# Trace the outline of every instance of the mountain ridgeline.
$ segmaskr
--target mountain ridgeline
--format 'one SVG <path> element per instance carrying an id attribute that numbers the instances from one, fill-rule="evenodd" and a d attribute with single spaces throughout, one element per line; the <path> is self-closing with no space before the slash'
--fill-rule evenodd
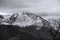
<path id="1" fill-rule="evenodd" d="M 29 12 L 23 12 L 22 14 L 18 14 L 17 12 L 17 14 L 13 14 L 12 17 L 11 17 L 8 19 L 9 23 L 10 24 L 19 26 L 24 27 L 32 25 L 36 25 L 40 27 L 44 26 L 45 27 L 49 27 L 50 25 L 50 23 L 46 20 L 42 18 L 42 17 Z M 15 16 L 15 17 L 14 18 L 14 16 Z"/>
<path id="2" fill-rule="evenodd" d="M 4 18 L 4 16 L 0 17 L 0 25 L 1 23 L 0 28 L 0 40 L 60 40 L 60 32 L 57 30 L 53 29 L 49 21 L 46 20 L 40 16 L 33 14 L 29 12 L 23 12 L 22 14 L 16 13 L 12 15 L 8 18 Z"/>

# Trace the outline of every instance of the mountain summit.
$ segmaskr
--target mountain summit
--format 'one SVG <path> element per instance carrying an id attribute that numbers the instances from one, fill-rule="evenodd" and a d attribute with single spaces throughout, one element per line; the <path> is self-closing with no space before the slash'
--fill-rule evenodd
<path id="1" fill-rule="evenodd" d="M 48 21 L 42 18 L 42 17 L 29 12 L 25 12 L 21 13 L 15 13 L 11 15 L 9 15 L 9 18 L 7 15 L 7 19 L 5 16 L 4 19 L 1 20 L 3 20 L 2 23 L 2 24 L 6 24 L 9 25 L 7 24 L 11 25 L 15 25 L 23 27 L 34 25 L 35 27 L 35 25 L 39 27 L 43 27 L 41 26 L 48 27 L 50 25 Z"/>
<path id="2" fill-rule="evenodd" d="M 17 25 L 23 27 L 34 25 L 35 27 L 35 25 L 39 27 L 43 27 L 41 26 L 48 27 L 50 25 L 48 21 L 42 18 L 42 17 L 29 12 L 24 12 L 21 14 L 20 13 L 16 19 L 16 20 L 13 24 L 13 25 Z"/>

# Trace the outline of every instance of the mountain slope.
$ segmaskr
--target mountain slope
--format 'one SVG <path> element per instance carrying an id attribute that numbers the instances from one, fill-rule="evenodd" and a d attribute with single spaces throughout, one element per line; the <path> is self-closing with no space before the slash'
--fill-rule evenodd
<path id="1" fill-rule="evenodd" d="M 36 29 L 40 29 L 41 27 L 49 27 L 50 28 L 51 26 L 54 26 L 52 27 L 53 29 L 56 30 L 57 28 L 56 26 L 58 26 L 58 25 L 55 25 L 56 24 L 56 22 L 54 22 L 54 21 L 50 22 L 51 20 L 50 21 L 49 20 L 48 21 L 44 19 L 43 17 L 34 14 L 29 12 L 23 12 L 23 13 L 14 13 L 14 14 L 4 17 L 3 21 L 1 19 L 0 22 L 1 24 L 5 24 L 5 25 L 16 25 L 21 27 L 26 27 L 27 25 L 28 27 L 32 25 L 37 25 L 38 27 Z M 7 17 L 7 18 L 6 18 Z M 54 24 L 55 23 L 55 24 Z"/>
<path id="2" fill-rule="evenodd" d="M 38 16 L 32 13 L 28 12 L 24 12 L 18 16 L 16 21 L 15 21 L 13 25 L 17 25 L 23 27 L 32 25 L 36 25 L 40 27 L 44 26 L 47 27 L 50 25 L 48 21 L 44 19 L 40 16 Z"/>
<path id="3" fill-rule="evenodd" d="M 40 40 L 41 39 L 42 40 L 42 38 L 39 38 L 28 33 L 29 32 L 25 32 L 22 30 L 20 30 L 21 28 L 17 26 L 9 25 L 0 25 L 0 40 Z"/>
<path id="4" fill-rule="evenodd" d="M 3 24 L 4 24 L 4 22 L 9 24 L 7 25 L 6 24 L 3 26 L 3 25 L 1 27 L 3 27 L 3 29 L 5 29 L 5 31 L 3 31 L 4 32 L 6 33 L 9 29 L 12 33 L 11 35 L 19 34 L 19 32 L 18 31 L 22 32 L 22 34 L 24 37 L 22 38 L 23 40 L 27 38 L 29 38 L 33 36 L 33 39 L 32 40 L 36 38 L 38 38 L 38 40 L 39 40 L 39 37 L 41 39 L 42 38 L 42 40 L 53 40 L 54 38 L 52 36 L 50 32 L 50 28 L 49 27 L 50 27 L 50 23 L 46 20 L 42 18 L 41 16 L 38 16 L 29 12 L 24 12 L 24 13 L 20 14 L 17 15 L 17 14 L 14 14 L 9 17 L 8 20 L 5 21 L 4 19 Z M 56 30 L 51 29 L 52 32 L 53 32 L 54 35 L 56 32 L 58 32 L 57 37 L 59 40 L 60 36 L 59 37 L 60 33 Z M 27 37 L 27 35 L 32 35 L 32 36 Z M 29 33 L 25 35 L 25 33 Z M 4 26 L 6 26 L 6 28 Z M 6 30 L 7 28 L 8 30 Z M 13 26 L 13 25 L 15 25 Z M 36 29 L 38 29 L 36 30 Z M 17 30 L 19 30 L 17 31 Z M 14 34 L 14 33 L 16 33 Z M 15 15 L 16 15 L 16 16 Z M 15 19 L 14 18 L 15 18 Z M 12 26 L 11 25 L 12 25 Z M 18 29 L 17 28 L 18 28 Z M 10 29 L 11 29 L 11 30 Z M 14 29 L 14 30 L 13 30 Z M 17 29 L 17 30 L 16 30 Z M 2 32 L 2 31 L 1 32 Z M 13 31 L 13 32 L 12 31 Z M 24 33 L 24 34 L 23 33 Z M 20 34 L 21 35 L 21 34 Z M 8 35 L 7 35 L 8 36 Z M 24 35 L 25 35 L 25 36 Z M 22 36 L 21 37 L 22 37 Z M 30 40 L 31 40 L 31 39 Z"/>

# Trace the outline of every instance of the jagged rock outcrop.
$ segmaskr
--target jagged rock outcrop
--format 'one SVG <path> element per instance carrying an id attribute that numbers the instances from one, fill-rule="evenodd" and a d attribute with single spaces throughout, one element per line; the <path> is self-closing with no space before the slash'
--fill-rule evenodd
<path id="1" fill-rule="evenodd" d="M 16 21 L 18 14 L 19 13 L 15 13 L 12 15 L 0 15 L 4 17 L 2 18 L 1 16 L 0 21 L 1 26 L 3 24 L 7 25 L 11 25 Z"/>
<path id="2" fill-rule="evenodd" d="M 11 14 L 10 19 L 9 17 L 6 21 L 5 19 L 5 23 L 13 24 L 16 20 L 18 16 L 18 13 L 16 13 L 12 15 Z"/>
<path id="3" fill-rule="evenodd" d="M 0 15 L 0 24 L 2 24 L 2 19 L 4 19 L 4 16 Z"/>

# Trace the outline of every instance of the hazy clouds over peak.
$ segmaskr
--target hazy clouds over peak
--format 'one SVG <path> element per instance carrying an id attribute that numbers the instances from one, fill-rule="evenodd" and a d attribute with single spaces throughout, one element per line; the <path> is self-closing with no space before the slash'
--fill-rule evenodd
<path id="1" fill-rule="evenodd" d="M 60 0 L 2 0 L 1 5 L 6 6 L 8 6 L 14 8 L 14 7 L 19 9 L 20 7 L 20 10 L 32 12 L 37 12 L 35 13 L 39 12 L 43 12 L 52 13 L 57 14 L 55 13 L 59 14 L 60 12 Z M 4 1 L 4 2 L 3 3 L 3 1 Z"/>

